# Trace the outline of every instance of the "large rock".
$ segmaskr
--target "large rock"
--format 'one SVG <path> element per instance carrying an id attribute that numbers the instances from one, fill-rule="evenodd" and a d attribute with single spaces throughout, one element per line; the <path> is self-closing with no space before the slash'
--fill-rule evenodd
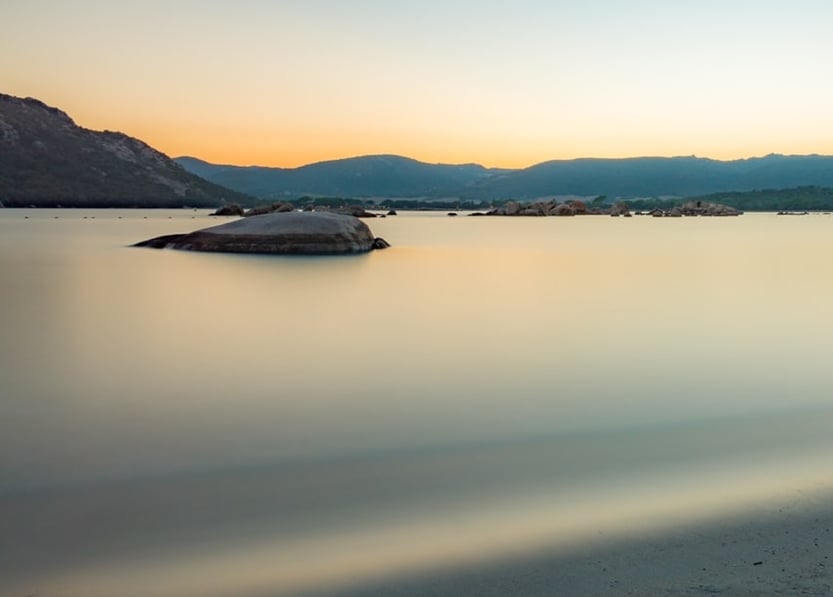
<path id="1" fill-rule="evenodd" d="M 216 252 L 274 254 L 342 254 L 367 252 L 375 248 L 383 248 L 388 244 L 382 239 L 375 239 L 368 226 L 353 216 L 322 212 L 287 212 L 253 216 L 193 232 L 189 234 L 163 236 L 138 243 L 133 246 Z"/>

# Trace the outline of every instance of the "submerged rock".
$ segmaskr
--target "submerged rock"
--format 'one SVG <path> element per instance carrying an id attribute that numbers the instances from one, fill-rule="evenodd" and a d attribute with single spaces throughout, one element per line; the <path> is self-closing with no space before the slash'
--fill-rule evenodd
<path id="1" fill-rule="evenodd" d="M 389 246 L 383 239 L 374 238 L 368 226 L 353 216 L 322 212 L 278 212 L 250 217 L 186 234 L 161 236 L 138 243 L 134 246 L 157 248 L 170 248 L 183 250 L 240 253 L 273 254 L 339 254 L 360 253 Z"/>

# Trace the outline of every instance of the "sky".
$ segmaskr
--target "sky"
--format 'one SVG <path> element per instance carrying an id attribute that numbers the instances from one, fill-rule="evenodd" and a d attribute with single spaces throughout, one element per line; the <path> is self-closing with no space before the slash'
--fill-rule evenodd
<path id="1" fill-rule="evenodd" d="M 117 130 L 139 138 L 171 156 L 190 155 L 216 163 L 292 167 L 317 161 L 369 154 L 400 154 L 427 162 L 476 163 L 496 167 L 523 167 L 555 158 L 695 155 L 726 160 L 769 154 L 833 154 L 833 78 L 831 74 L 833 4 L 827 0 L 513 0 L 0 0 L 0 93 L 37 98 L 68 113 L 79 125 L 96 130 Z"/>

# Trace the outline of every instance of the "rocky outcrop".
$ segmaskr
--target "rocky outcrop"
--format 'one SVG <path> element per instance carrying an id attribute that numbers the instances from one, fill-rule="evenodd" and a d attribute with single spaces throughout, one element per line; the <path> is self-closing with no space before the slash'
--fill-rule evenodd
<path id="1" fill-rule="evenodd" d="M 353 216 L 359 218 L 373 218 L 377 217 L 377 214 L 370 212 L 366 210 L 362 206 L 358 205 L 351 205 L 349 206 L 341 207 L 331 210 L 336 213 Z"/>
<path id="2" fill-rule="evenodd" d="M 218 186 L 187 172 L 170 158 L 139 140 L 117 132 L 98 132 L 79 127 L 67 114 L 38 100 L 0 94 L 0 195 L 7 207 L 78 207 L 89 208 L 112 207 L 196 207 L 213 208 L 222 203 L 249 203 L 253 198 Z"/>
<path id="3" fill-rule="evenodd" d="M 573 200 L 562 203 L 552 200 L 547 200 L 528 203 L 521 203 L 514 201 L 508 201 L 504 205 L 491 210 L 485 213 L 475 213 L 470 215 L 511 216 L 558 216 L 595 215 L 607 213 L 607 210 L 597 209 L 591 209 L 584 201 Z"/>
<path id="4" fill-rule="evenodd" d="M 574 216 L 575 212 L 574 208 L 570 205 L 566 204 L 557 204 L 549 211 L 549 215 L 560 216 Z"/>
<path id="5" fill-rule="evenodd" d="M 230 205 L 222 206 L 209 215 L 213 216 L 244 216 L 245 211 L 240 205 L 236 204 L 232 204 Z"/>
<path id="6" fill-rule="evenodd" d="M 668 210 L 664 210 L 660 208 L 655 208 L 649 211 L 639 215 L 648 215 L 656 217 L 708 216 L 718 217 L 729 216 L 738 216 L 744 212 L 728 205 L 701 201 L 690 201 L 678 206 L 675 206 Z"/>
<path id="7" fill-rule="evenodd" d="M 612 205 L 609 211 L 610 215 L 615 217 L 622 216 L 626 216 L 630 215 L 630 211 L 626 202 L 618 201 Z"/>
<path id="8" fill-rule="evenodd" d="M 682 214 L 688 216 L 737 216 L 742 214 L 742 211 L 730 206 L 722 204 L 700 201 L 690 201 L 678 207 Z"/>
<path id="9" fill-rule="evenodd" d="M 508 201 L 504 205 L 491 210 L 485 213 L 474 213 L 470 215 L 511 216 L 556 216 L 597 215 L 608 214 L 612 216 L 632 217 L 628 204 L 620 200 L 608 208 L 595 205 L 589 205 L 580 200 L 573 200 L 560 203 L 553 200 L 547 200 L 528 203 L 522 203 L 515 201 Z M 742 211 L 727 205 L 701 201 L 690 201 L 666 210 L 657 207 L 646 212 L 638 212 L 637 215 L 649 215 L 655 217 L 711 216 L 733 216 L 742 215 Z"/>
<path id="10" fill-rule="evenodd" d="M 389 210 L 394 213 L 380 214 L 367 211 L 363 206 L 359 205 L 331 206 L 327 205 L 318 205 L 311 203 L 303 206 L 302 211 L 309 212 L 309 211 L 333 213 L 352 216 L 359 218 L 368 218 L 385 217 L 388 215 L 396 215 L 395 210 Z M 290 211 L 293 209 L 291 204 L 284 204 L 288 206 L 288 209 L 277 210 L 279 211 Z"/>
<path id="11" fill-rule="evenodd" d="M 374 238 L 368 226 L 355 217 L 325 212 L 293 212 L 283 213 L 278 212 L 249 217 L 182 235 L 168 235 L 140 242 L 133 246 L 216 252 L 265 254 L 340 254 L 361 253 L 390 246 L 384 239 Z"/>
<path id="12" fill-rule="evenodd" d="M 286 213 L 294 211 L 295 207 L 291 203 L 285 202 L 275 202 L 270 205 L 262 206 L 258 206 L 248 210 L 243 215 L 247 217 L 262 215 L 273 213 Z"/>

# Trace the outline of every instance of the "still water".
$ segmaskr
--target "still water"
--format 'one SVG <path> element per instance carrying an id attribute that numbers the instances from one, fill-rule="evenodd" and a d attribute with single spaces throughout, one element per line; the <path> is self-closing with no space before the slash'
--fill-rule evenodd
<path id="1" fill-rule="evenodd" d="M 0 594 L 49 596 L 338 594 L 385 577 L 552 547 L 568 549 L 604 532 L 628 532 L 733 512 L 786 489 L 811 488 L 831 478 L 833 439 L 833 216 L 788 217 L 760 213 L 725 219 L 476 218 L 414 213 L 368 221 L 394 248 L 362 256 L 305 258 L 203 254 L 130 248 L 132 242 L 218 223 L 203 211 L 3 210 L 0 218 Z"/>

